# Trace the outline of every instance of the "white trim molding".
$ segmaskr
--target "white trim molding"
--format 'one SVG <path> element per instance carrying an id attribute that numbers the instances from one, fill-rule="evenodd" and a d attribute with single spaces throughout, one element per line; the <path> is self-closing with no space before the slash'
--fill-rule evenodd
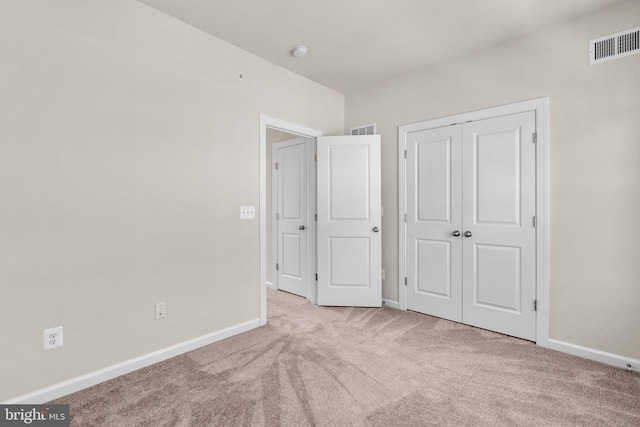
<path id="1" fill-rule="evenodd" d="M 536 111 L 536 130 L 537 134 L 536 151 L 536 288 L 537 311 L 536 322 L 536 344 L 548 348 L 549 318 L 548 266 L 549 218 L 549 152 L 548 148 L 549 140 L 549 97 L 544 97 L 511 104 L 424 121 L 400 126 L 398 137 L 398 178 L 399 186 L 398 243 L 399 267 L 398 271 L 399 309 L 406 310 L 406 289 L 404 285 L 404 279 L 406 275 L 406 245 L 405 224 L 403 220 L 406 210 L 406 163 L 404 155 L 408 133 L 417 131 L 490 118 L 530 111 Z"/>
<path id="2" fill-rule="evenodd" d="M 266 287 L 270 289 L 276 290 L 277 289 L 273 283 L 267 281 L 266 283 Z"/>
<path id="3" fill-rule="evenodd" d="M 561 341 L 553 339 L 548 339 L 549 347 L 550 349 L 592 360 L 625 369 L 640 372 L 640 360 L 602 351 Z"/>
<path id="4" fill-rule="evenodd" d="M 259 318 L 227 328 L 150 353 L 59 383 L 3 402 L 3 404 L 42 404 L 50 401 L 87 388 L 117 377 L 188 352 L 247 331 L 251 330 L 260 326 Z"/>
<path id="5" fill-rule="evenodd" d="M 383 298 L 382 302 L 382 306 L 385 307 L 396 309 L 399 309 L 399 305 L 398 301 L 392 300 L 390 300 Z"/>

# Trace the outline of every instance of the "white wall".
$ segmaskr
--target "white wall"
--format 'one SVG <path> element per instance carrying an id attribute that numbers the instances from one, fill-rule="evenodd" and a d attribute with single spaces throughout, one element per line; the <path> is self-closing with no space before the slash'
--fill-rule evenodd
<path id="1" fill-rule="evenodd" d="M 258 318 L 258 221 L 239 221 L 239 205 L 259 205 L 259 113 L 337 134 L 344 128 L 344 96 L 291 73 L 132 0 L 87 1 L 83 0 L 2 0 L 0 8 L 0 401 L 11 398 L 227 327 Z M 42 330 L 63 325 L 65 347 L 45 352 L 42 347 Z M 155 302 L 167 302 L 167 319 L 154 320 Z"/>
<path id="2" fill-rule="evenodd" d="M 538 32 L 512 42 L 355 92 L 346 94 L 346 128 L 375 121 L 383 140 L 382 157 L 384 219 L 383 224 L 383 267 L 387 270 L 382 296 L 392 300 L 398 299 L 398 206 L 397 132 L 400 125 L 546 96 L 550 96 L 550 225 L 550 338 L 638 359 L 640 355 L 640 252 L 637 248 L 640 237 L 640 128 L 640 54 L 590 67 L 588 60 L 588 40 L 635 27 L 640 24 L 640 1 L 629 1 L 618 6 Z"/>

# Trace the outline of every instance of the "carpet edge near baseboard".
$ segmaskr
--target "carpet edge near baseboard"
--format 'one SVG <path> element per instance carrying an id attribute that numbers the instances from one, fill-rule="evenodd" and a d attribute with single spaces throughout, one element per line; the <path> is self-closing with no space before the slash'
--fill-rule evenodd
<path id="1" fill-rule="evenodd" d="M 1 404 L 41 404 L 90 387 L 128 373 L 174 357 L 230 337 L 260 327 L 260 319 L 254 319 L 225 329 L 190 340 L 116 364 L 99 370 L 67 380 L 6 401 Z M 624 356 L 606 352 L 549 338 L 548 342 L 550 349 L 633 371 L 640 371 L 640 360 Z M 384 307 L 398 308 L 397 301 L 384 300 Z"/>
<path id="2" fill-rule="evenodd" d="M 177 356 L 196 349 L 259 327 L 261 322 L 258 318 L 248 321 L 168 347 L 103 368 L 20 396 L 13 398 L 1 404 L 42 404 L 47 402 L 90 387 L 134 371 Z"/>
<path id="3" fill-rule="evenodd" d="M 640 360 L 616 354 L 606 352 L 591 348 L 565 342 L 550 338 L 548 341 L 549 349 L 591 360 L 633 371 L 640 371 Z"/>

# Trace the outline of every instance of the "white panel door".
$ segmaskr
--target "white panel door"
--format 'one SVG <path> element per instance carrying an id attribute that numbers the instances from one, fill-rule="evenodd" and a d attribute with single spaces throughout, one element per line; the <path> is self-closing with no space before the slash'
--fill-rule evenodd
<path id="1" fill-rule="evenodd" d="M 277 232 L 277 288 L 289 292 L 302 296 L 307 297 L 309 276 L 308 271 L 308 239 L 307 208 L 308 204 L 307 195 L 307 144 L 305 138 L 299 138 L 274 145 L 277 152 L 277 174 L 277 206 L 276 210 Z"/>
<path id="2" fill-rule="evenodd" d="M 407 203 L 406 250 L 407 278 L 406 297 L 407 309 L 429 314 L 462 323 L 462 241 L 460 237 L 462 228 L 462 180 L 461 171 L 462 127 L 457 125 L 408 133 L 406 143 Z"/>
<path id="3" fill-rule="evenodd" d="M 536 293 L 536 237 L 534 220 L 535 212 L 535 145 L 532 140 L 535 129 L 535 112 L 527 112 L 464 124 L 463 132 L 463 289 L 463 315 L 464 323 L 531 340 L 536 339 L 534 302 Z"/>
<path id="4" fill-rule="evenodd" d="M 381 281 L 381 187 L 380 161 L 380 135 L 361 136 L 317 137 L 318 249 L 318 305 L 380 307 L 382 302 Z"/>

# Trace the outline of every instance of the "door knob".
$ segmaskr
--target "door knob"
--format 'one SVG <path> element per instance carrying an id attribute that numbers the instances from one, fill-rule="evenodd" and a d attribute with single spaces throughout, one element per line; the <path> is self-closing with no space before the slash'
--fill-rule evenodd
<path id="1" fill-rule="evenodd" d="M 305 230 L 305 226 L 304 225 L 300 225 L 302 226 L 299 226 L 299 230 Z"/>
<path id="2" fill-rule="evenodd" d="M 380 229 L 376 226 L 374 227 L 373 227 L 372 231 L 374 232 L 378 232 L 379 230 Z"/>
<path id="3" fill-rule="evenodd" d="M 459 237 L 461 233 L 460 232 L 459 230 L 455 230 L 452 232 L 452 236 L 457 237 Z"/>
<path id="4" fill-rule="evenodd" d="M 468 238 L 472 236 L 472 233 L 469 231 L 467 231 L 463 234 L 465 235 L 463 236 Z"/>

